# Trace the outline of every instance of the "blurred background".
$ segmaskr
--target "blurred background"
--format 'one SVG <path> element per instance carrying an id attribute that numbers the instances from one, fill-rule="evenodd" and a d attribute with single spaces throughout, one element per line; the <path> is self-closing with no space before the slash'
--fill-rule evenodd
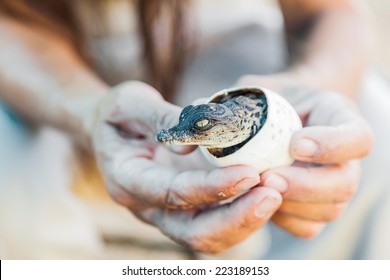
<path id="1" fill-rule="evenodd" d="M 0 180 L 2 175 L 14 173 L 13 181 L 9 182 L 8 189 L 0 185 L 0 258 L 32 259 L 37 258 L 46 258 L 61 259 L 66 258 L 129 259 L 173 259 L 208 258 L 202 255 L 197 255 L 171 241 L 156 229 L 140 222 L 130 214 L 128 210 L 115 204 L 108 195 L 93 159 L 80 153 L 74 154 L 70 145 L 63 138 L 48 130 L 42 132 L 32 145 L 32 149 L 24 151 L 25 143 L 10 140 L 7 147 L 0 147 L 0 156 L 17 150 L 20 154 L 33 153 L 28 155 L 33 159 L 39 154 L 40 161 L 31 160 L 23 162 L 22 169 L 12 170 L 12 164 L 0 167 Z M 390 0 L 371 0 L 367 2 L 372 8 L 378 41 L 375 57 L 375 69 L 390 82 Z M 222 258 L 253 258 L 241 253 L 252 247 L 251 238 L 247 241 L 224 254 Z M 12 139 L 12 135 L 7 134 L 8 124 L 2 124 L 0 119 L 0 137 Z M 75 175 L 71 178 L 62 172 L 70 166 Z M 16 132 L 19 136 L 28 135 L 28 131 L 21 130 Z M 56 153 L 48 152 L 48 145 L 54 145 Z M 67 185 L 73 186 L 70 193 Z M 20 121 L 15 115 L 14 122 Z M 51 162 L 60 163 L 54 166 Z M 258 238 L 255 234 L 252 238 Z"/>
<path id="2" fill-rule="evenodd" d="M 376 58 L 376 62 L 379 68 L 385 76 L 389 79 L 390 77 L 390 1 L 386 0 L 371 0 L 367 2 L 372 8 L 377 29 L 378 35 L 378 50 Z"/>

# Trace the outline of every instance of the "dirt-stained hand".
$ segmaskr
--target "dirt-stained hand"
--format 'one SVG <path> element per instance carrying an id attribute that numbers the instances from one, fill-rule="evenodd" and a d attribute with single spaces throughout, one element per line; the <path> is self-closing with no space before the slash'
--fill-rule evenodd
<path id="1" fill-rule="evenodd" d="M 239 166 L 206 170 L 198 169 L 182 171 L 155 161 L 156 150 L 165 148 L 155 140 L 156 133 L 177 123 L 181 109 L 165 101 L 155 89 L 141 82 L 126 82 L 113 88 L 101 103 L 97 113 L 92 131 L 92 140 L 95 153 L 109 191 L 114 200 L 127 207 L 140 219 L 155 226 L 172 239 L 193 249 L 208 253 L 218 253 L 241 241 L 268 221 L 281 204 L 281 195 L 274 188 L 257 186 L 260 181 L 259 174 L 251 167 Z M 194 147 L 184 147 L 179 149 L 175 146 L 175 152 L 186 153 L 191 151 Z M 244 194 L 226 204 L 219 204 L 222 201 L 240 194 Z"/>
<path id="2" fill-rule="evenodd" d="M 304 128 L 293 135 L 290 148 L 290 153 L 296 161 L 292 167 L 274 168 L 261 174 L 261 185 L 274 188 L 283 194 L 283 202 L 281 207 L 272 218 L 273 222 L 287 231 L 297 236 L 305 238 L 312 237 L 320 233 L 326 224 L 340 217 L 356 190 L 359 182 L 360 169 L 359 160 L 370 152 L 373 142 L 372 133 L 366 121 L 362 118 L 353 102 L 337 93 L 324 91 L 307 90 L 293 86 L 289 89 L 288 85 L 293 83 L 284 76 L 248 76 L 241 79 L 239 83 L 243 85 L 257 85 L 277 90 L 287 99 L 291 102 L 303 121 Z"/>

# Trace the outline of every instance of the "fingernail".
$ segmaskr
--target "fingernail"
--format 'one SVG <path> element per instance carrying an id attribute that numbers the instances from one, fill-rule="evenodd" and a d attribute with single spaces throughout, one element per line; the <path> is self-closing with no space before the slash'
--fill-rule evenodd
<path id="1" fill-rule="evenodd" d="M 255 178 L 251 177 L 252 178 L 247 178 L 243 179 L 236 184 L 234 188 L 239 191 L 242 191 L 247 190 L 255 186 L 260 182 L 259 178 Z"/>
<path id="2" fill-rule="evenodd" d="M 263 185 L 266 186 L 271 187 L 282 193 L 286 192 L 288 188 L 288 184 L 286 180 L 282 177 L 278 175 L 274 174 L 271 174 L 264 179 Z"/>
<path id="3" fill-rule="evenodd" d="M 267 196 L 264 200 L 263 199 L 257 207 L 255 211 L 255 215 L 260 218 L 267 216 L 273 213 L 280 203 L 279 199 L 275 198 L 276 197 L 271 197 Z"/>
<path id="4" fill-rule="evenodd" d="M 317 143 L 310 139 L 305 138 L 301 138 L 294 143 L 293 150 L 295 155 L 301 157 L 309 158 L 312 157 L 318 153 L 319 148 Z"/>

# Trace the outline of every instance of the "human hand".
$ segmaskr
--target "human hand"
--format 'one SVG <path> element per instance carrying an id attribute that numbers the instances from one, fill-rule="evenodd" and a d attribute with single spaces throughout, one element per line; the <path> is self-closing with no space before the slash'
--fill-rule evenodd
<path id="1" fill-rule="evenodd" d="M 177 122 L 181 109 L 163 100 L 158 92 L 149 86 L 139 82 L 127 82 L 113 88 L 100 104 L 91 134 L 92 142 L 96 156 L 110 194 L 118 202 L 131 210 L 138 218 L 157 227 L 166 235 L 172 239 L 195 250 L 210 253 L 218 253 L 241 241 L 264 224 L 280 206 L 281 196 L 275 189 L 266 187 L 255 187 L 259 182 L 259 176 L 254 168 L 241 166 L 222 168 L 209 171 L 199 169 L 195 170 L 180 171 L 157 161 L 156 156 L 159 150 L 165 148 L 155 140 L 155 136 L 161 129 L 170 127 Z M 243 193 L 246 193 L 227 204 L 220 205 L 219 202 Z M 192 147 L 175 148 L 176 152 L 185 153 L 191 151 Z"/>
<path id="2" fill-rule="evenodd" d="M 372 146 L 372 133 L 366 121 L 360 116 L 353 103 L 339 94 L 331 92 L 298 89 L 300 85 L 287 75 L 264 76 L 248 76 L 241 79 L 239 83 L 243 85 L 256 85 L 277 90 L 290 101 L 299 114 L 303 122 L 304 128 L 294 134 L 291 141 L 290 152 L 296 162 L 290 167 L 274 168 L 261 174 L 261 185 L 274 188 L 282 193 L 283 201 L 281 207 L 272 218 L 273 222 L 287 231 L 297 236 L 305 238 L 312 237 L 320 233 L 327 223 L 336 219 L 340 216 L 352 197 L 358 185 L 360 172 L 358 159 L 368 154 Z"/>

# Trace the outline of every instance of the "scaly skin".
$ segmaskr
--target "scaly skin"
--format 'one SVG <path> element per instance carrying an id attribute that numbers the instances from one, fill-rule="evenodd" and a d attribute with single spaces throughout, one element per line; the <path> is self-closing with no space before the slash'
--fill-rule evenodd
<path id="1" fill-rule="evenodd" d="M 246 141 L 252 137 L 261 127 L 265 123 L 267 107 L 265 97 L 254 94 L 247 94 L 243 95 L 229 96 L 223 98 L 217 103 L 210 103 L 193 106 L 191 105 L 184 108 L 180 116 L 178 125 L 171 128 L 162 130 L 157 136 L 158 141 L 165 144 L 176 145 L 197 145 L 204 146 L 208 148 L 225 148 L 237 145 Z"/>

